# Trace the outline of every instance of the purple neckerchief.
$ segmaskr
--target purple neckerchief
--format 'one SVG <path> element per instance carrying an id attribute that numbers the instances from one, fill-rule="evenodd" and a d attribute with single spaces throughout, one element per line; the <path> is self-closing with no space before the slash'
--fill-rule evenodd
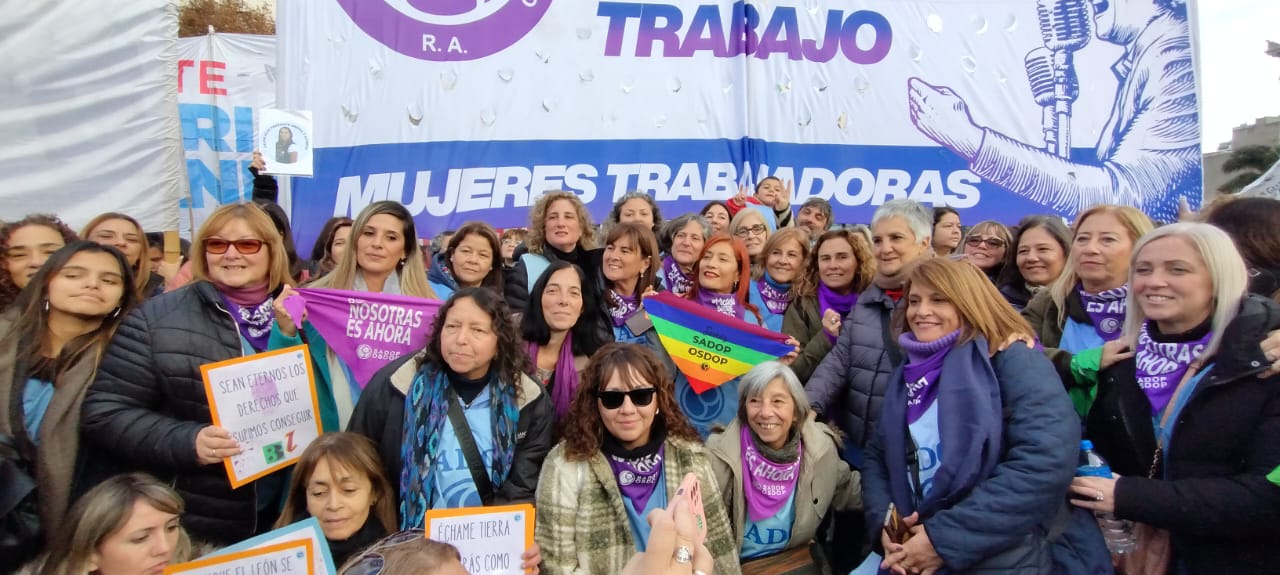
<path id="1" fill-rule="evenodd" d="M 908 425 L 914 423 L 932 406 L 938 395 L 937 384 L 944 360 L 959 338 L 961 331 L 957 330 L 930 342 L 919 342 L 911 332 L 903 333 L 899 338 L 899 345 L 907 352 L 908 362 L 903 369 L 904 384 L 907 388 L 907 398 L 906 421 Z"/>
<path id="2" fill-rule="evenodd" d="M 847 317 L 852 308 L 856 304 L 859 294 L 855 291 L 842 295 L 836 292 L 820 282 L 817 289 L 817 293 L 819 304 L 819 318 L 823 317 L 828 309 L 835 310 L 840 316 L 842 320 Z M 823 332 L 831 343 L 835 343 L 838 338 L 823 328 Z"/>
<path id="3" fill-rule="evenodd" d="M 733 293 L 723 294 L 700 289 L 698 292 L 698 302 L 702 305 L 728 316 L 734 317 L 741 320 L 745 320 L 746 314 L 746 309 Z"/>
<path id="4" fill-rule="evenodd" d="M 666 289 L 677 295 L 683 295 L 688 292 L 692 285 L 692 279 L 682 270 L 680 265 L 669 255 L 663 258 L 662 272 Z"/>
<path id="5" fill-rule="evenodd" d="M 654 453 L 633 458 L 628 458 L 606 453 L 605 457 L 615 477 L 622 495 L 631 501 L 636 512 L 643 513 L 651 496 L 654 492 L 663 469 L 665 442 Z"/>
<path id="6" fill-rule="evenodd" d="M 1137 382 L 1147 397 L 1151 405 L 1153 415 L 1159 415 L 1171 399 L 1173 394 L 1191 365 L 1203 352 L 1213 335 L 1211 331 L 1207 331 L 1201 338 L 1183 342 L 1159 342 L 1152 338 L 1149 332 L 1151 321 L 1147 320 L 1140 329 L 1135 357 Z"/>
<path id="7" fill-rule="evenodd" d="M 566 416 L 579 386 L 579 376 L 574 364 L 574 354 L 572 348 L 572 332 L 567 332 L 561 346 L 550 387 L 550 393 L 557 421 L 563 421 Z M 536 371 L 538 355 L 541 346 L 531 342 L 525 346 Z"/>
<path id="8" fill-rule="evenodd" d="M 794 462 L 783 464 L 772 462 L 760 454 L 749 426 L 743 425 L 741 429 L 742 460 L 744 476 L 744 490 L 746 507 L 751 521 L 759 521 L 776 515 L 789 500 L 797 485 L 802 453 L 801 445 L 797 447 L 797 456 Z"/>
<path id="9" fill-rule="evenodd" d="M 1126 312 L 1127 300 L 1129 288 L 1127 284 L 1120 287 L 1106 290 L 1097 294 L 1089 294 L 1081 286 L 1078 290 L 1082 303 L 1098 335 L 1105 341 L 1112 341 L 1118 338 L 1121 334 Z"/>
<path id="10" fill-rule="evenodd" d="M 614 327 L 620 327 L 624 325 L 629 318 L 639 311 L 640 307 L 640 298 L 637 296 L 623 296 L 618 294 L 610 288 L 607 292 L 609 314 L 612 318 Z"/>
<path id="11" fill-rule="evenodd" d="M 235 302 L 223 294 L 223 301 L 237 326 L 237 331 L 250 345 L 256 351 L 261 352 L 267 349 L 271 328 L 275 317 L 273 307 L 273 298 L 269 296 L 262 302 L 255 305 L 242 305 Z"/>
<path id="12" fill-rule="evenodd" d="M 765 271 L 757 282 L 757 288 L 765 305 L 769 312 L 776 315 L 785 313 L 790 302 L 791 296 L 790 292 L 791 284 L 784 284 L 778 283 L 770 277 L 769 273 Z"/>

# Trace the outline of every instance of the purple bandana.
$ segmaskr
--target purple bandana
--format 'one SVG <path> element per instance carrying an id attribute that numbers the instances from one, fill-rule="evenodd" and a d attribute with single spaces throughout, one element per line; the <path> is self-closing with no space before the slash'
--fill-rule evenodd
<path id="1" fill-rule="evenodd" d="M 790 284 L 784 284 L 776 283 L 769 275 L 767 271 L 762 274 L 761 279 L 756 281 L 757 288 L 765 305 L 769 312 L 776 315 L 785 313 L 790 301 Z"/>
<path id="2" fill-rule="evenodd" d="M 957 330 L 933 341 L 925 343 L 919 342 L 911 332 L 905 333 L 899 337 L 900 346 L 907 352 L 908 362 L 903 369 L 903 377 L 907 390 L 907 401 L 906 420 L 909 425 L 915 422 L 932 406 L 937 397 L 938 390 L 937 385 L 945 358 L 959 338 L 961 331 Z"/>
<path id="3" fill-rule="evenodd" d="M 692 279 L 683 271 L 678 263 L 671 256 L 667 256 L 663 258 L 662 271 L 662 275 L 666 288 L 677 295 L 683 295 L 688 292 L 692 284 Z"/>
<path id="4" fill-rule="evenodd" d="M 240 333 L 253 349 L 260 352 L 266 350 L 272 325 L 275 318 L 273 307 L 273 298 L 268 296 L 265 301 L 255 305 L 241 305 L 224 295 L 223 300 L 236 324 Z"/>
<path id="5" fill-rule="evenodd" d="M 698 302 L 702 305 L 710 308 L 722 314 L 742 320 L 745 320 L 746 314 L 746 309 L 737 299 L 735 295 L 731 293 L 727 294 L 716 293 L 705 290 L 699 290 L 698 295 Z"/>
<path id="6" fill-rule="evenodd" d="M 609 454 L 604 454 L 615 476 L 621 493 L 632 502 L 633 508 L 638 512 L 642 513 L 654 491 L 663 469 L 665 444 L 662 444 L 655 453 L 631 459 Z"/>
<path id="7" fill-rule="evenodd" d="M 1127 284 L 1117 288 L 1109 289 L 1097 294 L 1089 294 L 1082 287 L 1078 289 L 1082 302 L 1098 335 L 1105 341 L 1113 341 L 1121 335 L 1126 312 L 1127 298 L 1129 287 Z"/>
<path id="8" fill-rule="evenodd" d="M 612 318 L 614 327 L 620 327 L 625 325 L 626 321 L 640 309 L 640 298 L 637 296 L 623 296 L 619 295 L 610 288 L 607 293 L 609 311 Z"/>
<path id="9" fill-rule="evenodd" d="M 742 461 L 744 472 L 744 492 L 748 515 L 752 521 L 759 521 L 776 515 L 789 500 L 797 485 L 800 468 L 802 449 L 798 447 L 796 461 L 786 464 L 778 464 L 769 460 L 759 453 L 749 426 L 743 425 L 741 429 Z"/>
<path id="10" fill-rule="evenodd" d="M 1165 408 L 1193 361 L 1197 359 L 1204 350 L 1212 336 L 1212 332 L 1207 332 L 1201 337 L 1192 341 L 1163 343 L 1155 341 L 1149 334 L 1150 321 L 1143 323 L 1139 333 L 1137 350 L 1135 355 L 1137 382 L 1147 397 L 1151 405 L 1153 415 L 1158 415 Z"/>
<path id="11" fill-rule="evenodd" d="M 817 289 L 817 293 L 819 304 L 819 317 L 821 318 L 828 309 L 834 310 L 839 314 L 842 319 L 847 317 L 852 308 L 856 304 L 859 293 L 852 291 L 845 295 L 841 295 L 820 282 Z M 831 343 L 835 343 L 837 338 L 824 329 L 823 332 Z"/>

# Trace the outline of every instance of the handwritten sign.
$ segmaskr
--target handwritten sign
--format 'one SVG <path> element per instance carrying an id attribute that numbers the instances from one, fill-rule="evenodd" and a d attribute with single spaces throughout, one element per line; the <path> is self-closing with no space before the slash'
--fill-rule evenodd
<path id="1" fill-rule="evenodd" d="M 262 152 L 266 168 L 263 173 L 277 175 L 313 176 L 313 165 L 312 116 L 310 111 L 292 111 L 269 109 L 259 110 L 259 132 L 257 138 L 258 149 Z"/>
<path id="2" fill-rule="evenodd" d="M 292 347 L 200 366 L 214 425 L 227 429 L 242 446 L 242 453 L 225 459 L 224 463 L 233 488 L 237 488 L 258 478 L 295 463 L 304 448 L 321 434 L 321 426 L 312 365 L 305 345 Z"/>
<path id="3" fill-rule="evenodd" d="M 234 553 L 203 558 L 195 561 L 166 567 L 163 571 L 164 575 L 250 575 L 261 574 L 284 575 L 315 575 L 314 566 L 314 549 L 310 540 L 303 540 L 283 543 Z"/>
<path id="4" fill-rule="evenodd" d="M 470 575 L 521 575 L 521 555 L 533 545 L 535 512 L 530 504 L 521 505 L 431 510 L 427 511 L 425 517 L 425 531 L 428 538 L 451 544 L 458 549 L 464 566 Z"/>
<path id="5" fill-rule="evenodd" d="M 207 557 L 215 557 L 243 551 L 258 549 L 287 542 L 310 541 L 315 551 L 313 555 L 314 574 L 319 575 L 338 575 L 327 541 L 317 519 L 310 517 L 287 526 L 277 529 L 210 553 Z M 376 520 L 372 516 L 369 520 Z"/>

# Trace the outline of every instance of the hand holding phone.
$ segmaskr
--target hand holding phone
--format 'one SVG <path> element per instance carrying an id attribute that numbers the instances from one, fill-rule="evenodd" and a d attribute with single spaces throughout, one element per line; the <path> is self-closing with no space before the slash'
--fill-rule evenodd
<path id="1" fill-rule="evenodd" d="M 697 531 L 694 543 L 698 545 L 704 545 L 708 532 L 699 480 L 695 473 L 688 473 L 684 477 L 675 495 L 675 499 L 669 505 L 669 510 L 674 510 L 677 501 L 684 498 L 688 503 L 687 507 L 693 515 Z"/>
<path id="2" fill-rule="evenodd" d="M 883 530 L 891 542 L 898 544 L 903 544 L 911 537 L 910 528 L 900 515 L 895 505 L 890 503 L 884 522 Z"/>

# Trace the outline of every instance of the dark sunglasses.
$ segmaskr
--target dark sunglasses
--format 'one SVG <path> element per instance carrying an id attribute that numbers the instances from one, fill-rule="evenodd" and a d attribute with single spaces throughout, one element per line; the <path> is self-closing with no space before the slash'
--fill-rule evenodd
<path id="1" fill-rule="evenodd" d="M 988 238 L 976 236 L 971 236 L 966 240 L 966 244 L 972 246 L 977 246 L 981 244 L 985 244 L 993 248 L 1002 248 L 1005 244 L 1004 240 L 997 238 Z"/>
<path id="2" fill-rule="evenodd" d="M 265 244 L 262 240 L 254 239 L 242 239 L 233 241 L 216 238 L 204 239 L 204 248 L 207 253 L 216 254 L 225 254 L 233 244 L 239 254 L 246 255 L 257 254 Z"/>
<path id="3" fill-rule="evenodd" d="M 605 390 L 596 390 L 594 393 L 603 407 L 610 410 L 618 409 L 624 404 L 624 399 L 629 397 L 633 405 L 640 407 L 647 406 L 653 402 L 656 392 L 656 388 L 651 387 L 647 388 L 640 388 L 627 391 Z"/>
<path id="4" fill-rule="evenodd" d="M 412 529 L 399 532 L 378 543 L 374 547 L 360 555 L 358 559 L 342 572 L 347 575 L 375 575 L 381 572 L 385 564 L 385 558 L 379 551 L 387 549 L 409 541 L 424 538 L 426 533 L 420 529 Z"/>

